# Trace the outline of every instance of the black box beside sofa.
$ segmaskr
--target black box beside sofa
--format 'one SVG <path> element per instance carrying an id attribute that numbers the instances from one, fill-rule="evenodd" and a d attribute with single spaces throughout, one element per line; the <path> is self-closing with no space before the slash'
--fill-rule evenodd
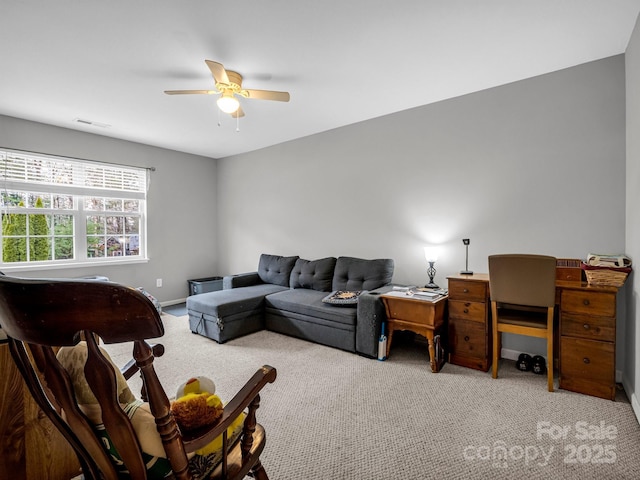
<path id="1" fill-rule="evenodd" d="M 393 259 L 379 259 L 369 260 L 351 257 L 329 257 L 316 260 L 307 260 L 294 256 L 286 257 L 262 253 L 257 271 L 228 276 L 223 278 L 223 290 L 187 297 L 187 306 L 191 331 L 208 337 L 221 343 L 233 338 L 255 332 L 264 328 L 273 331 L 371 357 L 377 357 L 377 343 L 385 313 L 379 294 L 390 290 L 394 267 Z M 347 305 L 339 305 L 323 302 L 325 298 L 338 291 L 358 292 L 357 302 Z"/>

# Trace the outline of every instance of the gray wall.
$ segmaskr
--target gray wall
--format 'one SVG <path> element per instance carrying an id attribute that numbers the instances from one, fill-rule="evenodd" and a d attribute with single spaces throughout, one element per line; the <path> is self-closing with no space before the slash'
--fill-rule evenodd
<path id="1" fill-rule="evenodd" d="M 617 56 L 565 70 L 323 133 L 236 157 L 215 160 L 41 124 L 0 116 L 0 146 L 154 168 L 149 195 L 149 263 L 127 266 L 57 270 L 46 274 L 61 276 L 104 274 L 116 281 L 144 287 L 166 304 L 180 300 L 187 295 L 186 279 L 255 270 L 260 253 L 297 254 L 307 258 L 347 255 L 369 258 L 390 257 L 396 260 L 396 283 L 423 284 L 427 280 L 422 248 L 430 244 L 440 245 L 436 282 L 446 286 L 446 277 L 464 268 L 463 237 L 470 237 L 470 269 L 486 273 L 488 254 L 502 252 L 532 252 L 581 258 L 590 252 L 625 252 L 636 258 L 640 235 L 639 192 L 640 144 L 628 133 L 625 182 L 625 57 Z M 618 368 L 624 367 L 625 388 L 632 393 L 636 412 L 640 411 L 634 391 L 640 380 L 638 364 L 637 289 L 635 282 L 620 310 Z M 640 119 L 640 91 L 631 87 L 640 81 L 640 35 L 637 28 L 626 56 L 627 80 L 627 132 L 636 132 Z M 543 354 L 545 345 L 513 337 L 505 340 L 505 348 Z M 164 278 L 164 288 L 156 289 L 155 278 Z M 24 272 L 24 276 L 40 275 L 44 272 Z"/>
<path id="2" fill-rule="evenodd" d="M 224 273 L 255 270 L 260 253 L 296 254 L 309 259 L 327 256 L 351 255 L 368 258 L 389 257 L 396 260 L 394 282 L 423 285 L 427 280 L 423 248 L 427 243 L 441 246 L 435 282 L 446 286 L 446 276 L 464 269 L 464 248 L 460 239 L 470 237 L 470 268 L 477 272 L 487 272 L 487 256 L 492 253 L 519 252 L 550 254 L 559 257 L 585 258 L 588 252 L 624 252 L 625 241 L 625 75 L 623 55 L 610 58 L 353 125 L 268 148 L 218 161 L 220 271 Z M 545 344 L 521 337 L 506 338 L 504 348 L 543 354 Z"/>
<path id="3" fill-rule="evenodd" d="M 626 142 L 627 150 L 626 173 L 626 251 L 635 261 L 637 270 L 640 257 L 640 141 L 638 134 L 640 127 L 640 90 L 638 86 L 640 82 L 640 26 L 637 23 L 625 55 L 626 65 Z M 640 311 L 639 298 L 640 283 L 636 272 L 631 274 L 626 286 L 627 312 L 626 324 L 625 347 L 626 354 L 623 366 L 623 384 L 632 404 L 637 418 L 640 419 L 640 400 L 638 396 L 638 389 L 640 385 L 640 355 L 637 350 L 640 343 L 640 331 L 638 317 Z"/>
<path id="4" fill-rule="evenodd" d="M 187 279 L 214 275 L 218 268 L 216 261 L 216 161 L 211 159 L 120 140 L 22 120 L 0 115 L 0 147 L 11 148 L 144 167 L 155 167 L 156 171 L 152 172 L 148 200 L 148 248 L 149 262 L 140 264 L 39 271 L 25 271 L 14 273 L 21 276 L 48 276 L 69 277 L 98 274 L 107 276 L 112 280 L 135 286 L 142 286 L 162 302 L 170 303 L 187 297 Z M 163 288 L 156 288 L 157 278 L 163 278 Z"/>

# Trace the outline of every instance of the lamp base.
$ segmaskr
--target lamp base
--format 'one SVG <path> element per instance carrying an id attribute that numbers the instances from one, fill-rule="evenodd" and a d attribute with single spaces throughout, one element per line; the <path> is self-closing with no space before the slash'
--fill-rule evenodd
<path id="1" fill-rule="evenodd" d="M 432 282 L 428 282 L 430 283 L 426 284 L 424 288 L 436 289 L 441 288 L 438 285 Z"/>
<path id="2" fill-rule="evenodd" d="M 460 274 L 465 275 L 473 275 L 473 271 L 468 270 L 464 270 L 460 272 Z"/>

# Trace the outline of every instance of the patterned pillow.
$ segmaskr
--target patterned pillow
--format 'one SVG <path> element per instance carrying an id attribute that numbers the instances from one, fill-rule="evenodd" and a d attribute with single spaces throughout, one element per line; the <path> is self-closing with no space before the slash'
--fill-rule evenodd
<path id="1" fill-rule="evenodd" d="M 361 294 L 366 292 L 366 290 L 354 291 L 341 290 L 337 290 L 328 295 L 322 299 L 322 302 L 334 305 L 341 306 L 349 306 L 354 307 L 357 305 L 358 299 Z"/>

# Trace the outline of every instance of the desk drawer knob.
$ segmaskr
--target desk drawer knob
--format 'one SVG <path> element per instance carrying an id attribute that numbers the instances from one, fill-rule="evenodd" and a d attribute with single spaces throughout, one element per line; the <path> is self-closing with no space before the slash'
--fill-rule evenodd
<path id="1" fill-rule="evenodd" d="M 583 357 L 583 362 L 584 364 L 588 364 L 590 363 L 590 359 L 586 357 L 584 359 Z"/>
<path id="2" fill-rule="evenodd" d="M 591 303 L 590 302 L 588 299 L 584 299 L 583 302 L 584 305 L 587 306 Z"/>
<path id="3" fill-rule="evenodd" d="M 470 339 L 470 338 L 469 336 L 465 336 L 464 339 L 467 343 Z"/>
<path id="4" fill-rule="evenodd" d="M 462 311 L 466 314 L 470 313 L 469 312 L 469 309 L 467 308 L 466 308 Z"/>
<path id="5" fill-rule="evenodd" d="M 464 288 L 463 291 L 463 293 L 469 293 L 469 290 L 466 288 Z"/>
<path id="6" fill-rule="evenodd" d="M 590 329 L 590 325 L 588 324 L 584 324 L 583 327 L 585 330 L 589 330 Z"/>

